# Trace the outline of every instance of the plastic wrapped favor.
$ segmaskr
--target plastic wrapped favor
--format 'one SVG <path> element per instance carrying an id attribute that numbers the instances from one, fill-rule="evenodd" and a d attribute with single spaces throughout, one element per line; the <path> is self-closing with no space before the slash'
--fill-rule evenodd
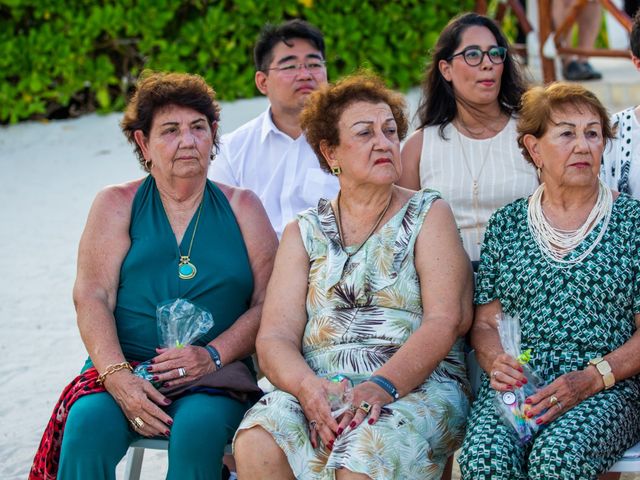
<path id="1" fill-rule="evenodd" d="M 502 346 L 505 352 L 518 360 L 522 367 L 527 381 L 523 386 L 512 391 L 496 392 L 494 400 L 494 405 L 498 413 L 505 423 L 511 426 L 521 444 L 526 444 L 541 427 L 535 423 L 535 418 L 527 418 L 527 413 L 530 407 L 525 401 L 527 397 L 532 395 L 546 384 L 529 364 L 531 356 L 531 349 L 521 352 L 521 334 L 519 318 L 503 314 L 497 317 L 498 330 Z"/>
<path id="2" fill-rule="evenodd" d="M 331 415 L 336 418 L 343 414 L 351 405 L 353 398 L 353 381 L 348 376 L 341 374 L 336 374 L 329 377 L 330 381 L 341 385 L 343 389 L 341 393 L 333 393 L 329 394 L 328 399 L 331 410 Z"/>
<path id="3" fill-rule="evenodd" d="M 181 348 L 191 344 L 213 327 L 214 323 L 211 313 L 185 299 L 175 299 L 158 305 L 156 309 L 157 326 L 160 345 L 164 348 Z M 134 370 L 134 374 L 149 381 L 157 388 L 161 387 L 163 383 L 152 381 L 154 373 L 146 371 L 151 361 L 145 361 L 137 366 Z"/>

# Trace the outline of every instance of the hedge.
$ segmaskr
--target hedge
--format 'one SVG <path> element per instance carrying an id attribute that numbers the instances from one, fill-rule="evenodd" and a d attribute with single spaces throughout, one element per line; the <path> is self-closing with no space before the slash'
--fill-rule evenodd
<path id="1" fill-rule="evenodd" d="M 454 14 L 474 8 L 472 0 L 406 0 L 384 1 L 324 0 L 246 0 L 224 1 L 189 0 L 66 0 L 0 0 L 0 122 L 5 123 L 34 118 L 58 118 L 77 115 L 89 111 L 107 112 L 122 109 L 135 80 L 143 68 L 199 73 L 213 86 L 222 100 L 250 97 L 257 95 L 253 79 L 252 47 L 264 22 L 277 23 L 290 18 L 304 18 L 319 27 L 325 34 L 329 76 L 334 79 L 363 66 L 378 72 L 395 88 L 404 89 L 420 83 L 428 53 L 442 28 Z"/>

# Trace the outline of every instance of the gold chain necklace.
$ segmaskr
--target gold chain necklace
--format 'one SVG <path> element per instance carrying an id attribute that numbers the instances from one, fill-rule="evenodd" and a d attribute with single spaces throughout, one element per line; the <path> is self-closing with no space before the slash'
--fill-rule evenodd
<path id="1" fill-rule="evenodd" d="M 478 246 L 482 244 L 482 237 L 480 232 L 481 228 L 479 217 L 479 180 L 482 174 L 491 150 L 492 143 L 495 138 L 495 136 L 490 139 L 488 143 L 488 147 L 483 157 L 479 172 L 474 178 L 474 176 L 469 163 L 466 152 L 462 142 L 462 136 L 460 132 L 456 127 L 452 125 L 456 132 L 460 148 L 462 152 L 464 164 L 472 180 L 472 198 L 474 214 L 475 214 L 476 226 L 477 244 Z"/>
<path id="2" fill-rule="evenodd" d="M 187 280 L 196 277 L 197 269 L 190 259 L 191 252 L 195 236 L 198 226 L 201 213 L 203 208 L 204 200 L 203 198 L 200 205 L 197 216 L 196 221 L 188 249 L 187 255 L 182 255 L 180 250 L 180 246 L 178 244 L 178 250 L 180 258 L 178 268 L 178 275 L 180 279 Z"/>
<path id="3" fill-rule="evenodd" d="M 391 204 L 393 196 L 393 193 L 391 193 L 389 200 L 387 204 L 378 217 L 375 223 L 371 229 L 362 243 L 351 253 L 346 252 L 346 247 L 343 235 L 343 231 L 341 217 L 340 201 L 341 195 L 341 191 L 339 191 L 337 198 L 336 205 L 338 221 L 338 232 L 343 249 L 348 255 L 349 259 L 359 252 L 364 245 L 372 235 L 375 231 L 381 222 L 384 216 L 387 212 Z"/>

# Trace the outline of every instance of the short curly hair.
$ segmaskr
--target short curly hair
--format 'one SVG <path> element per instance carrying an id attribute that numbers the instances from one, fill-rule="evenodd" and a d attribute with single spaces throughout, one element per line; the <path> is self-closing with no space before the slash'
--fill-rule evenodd
<path id="1" fill-rule="evenodd" d="M 201 76 L 192 74 L 157 72 L 145 70 L 141 75 L 137 83 L 135 92 L 127 105 L 124 116 L 120 124 L 121 128 L 127 139 L 135 148 L 135 152 L 141 166 L 145 171 L 149 172 L 141 149 L 135 141 L 134 134 L 136 130 L 141 130 L 145 137 L 149 136 L 154 116 L 157 111 L 169 105 L 190 108 L 204 115 L 207 119 L 210 125 L 220 120 L 220 107 L 216 100 L 216 93 Z M 217 151 L 219 140 L 217 130 L 213 140 L 214 151 Z"/>
<path id="2" fill-rule="evenodd" d="M 406 103 L 402 95 L 389 89 L 378 76 L 365 72 L 346 77 L 334 84 L 325 85 L 311 94 L 301 114 L 301 126 L 307 140 L 318 158 L 321 168 L 331 174 L 331 169 L 321 152 L 320 145 L 323 140 L 327 142 L 329 146 L 336 146 L 340 144 L 338 123 L 343 113 L 348 107 L 357 102 L 380 103 L 386 103 L 390 108 L 396 123 L 400 140 L 404 139 L 408 130 L 408 121 L 406 111 Z"/>
<path id="3" fill-rule="evenodd" d="M 560 111 L 569 106 L 573 106 L 579 109 L 584 107 L 597 115 L 600 119 L 605 144 L 613 138 L 613 133 L 607 111 L 596 95 L 578 83 L 555 82 L 545 86 L 536 86 L 526 91 L 522 97 L 521 106 L 517 123 L 518 143 L 523 155 L 527 161 L 533 164 L 533 160 L 524 143 L 524 137 L 529 134 L 539 139 L 546 133 L 551 122 L 552 113 Z"/>

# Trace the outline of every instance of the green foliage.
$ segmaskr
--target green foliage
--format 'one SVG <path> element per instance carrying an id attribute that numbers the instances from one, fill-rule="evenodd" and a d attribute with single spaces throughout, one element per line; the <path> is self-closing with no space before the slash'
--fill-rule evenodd
<path id="1" fill-rule="evenodd" d="M 405 89 L 420 82 L 429 51 L 442 28 L 453 15 L 473 7 L 473 0 L 423 0 L 371 1 L 336 0 L 234 0 L 106 0 L 99 2 L 88 0 L 0 0 L 0 123 L 11 123 L 30 118 L 60 118 L 94 110 L 105 112 L 122 109 L 135 79 L 144 68 L 199 73 L 217 90 L 220 99 L 229 100 L 256 95 L 252 51 L 258 33 L 265 22 L 277 23 L 290 18 L 304 18 L 319 27 L 325 33 L 329 74 L 334 79 L 362 67 L 370 68 L 383 76 L 394 88 Z"/>

